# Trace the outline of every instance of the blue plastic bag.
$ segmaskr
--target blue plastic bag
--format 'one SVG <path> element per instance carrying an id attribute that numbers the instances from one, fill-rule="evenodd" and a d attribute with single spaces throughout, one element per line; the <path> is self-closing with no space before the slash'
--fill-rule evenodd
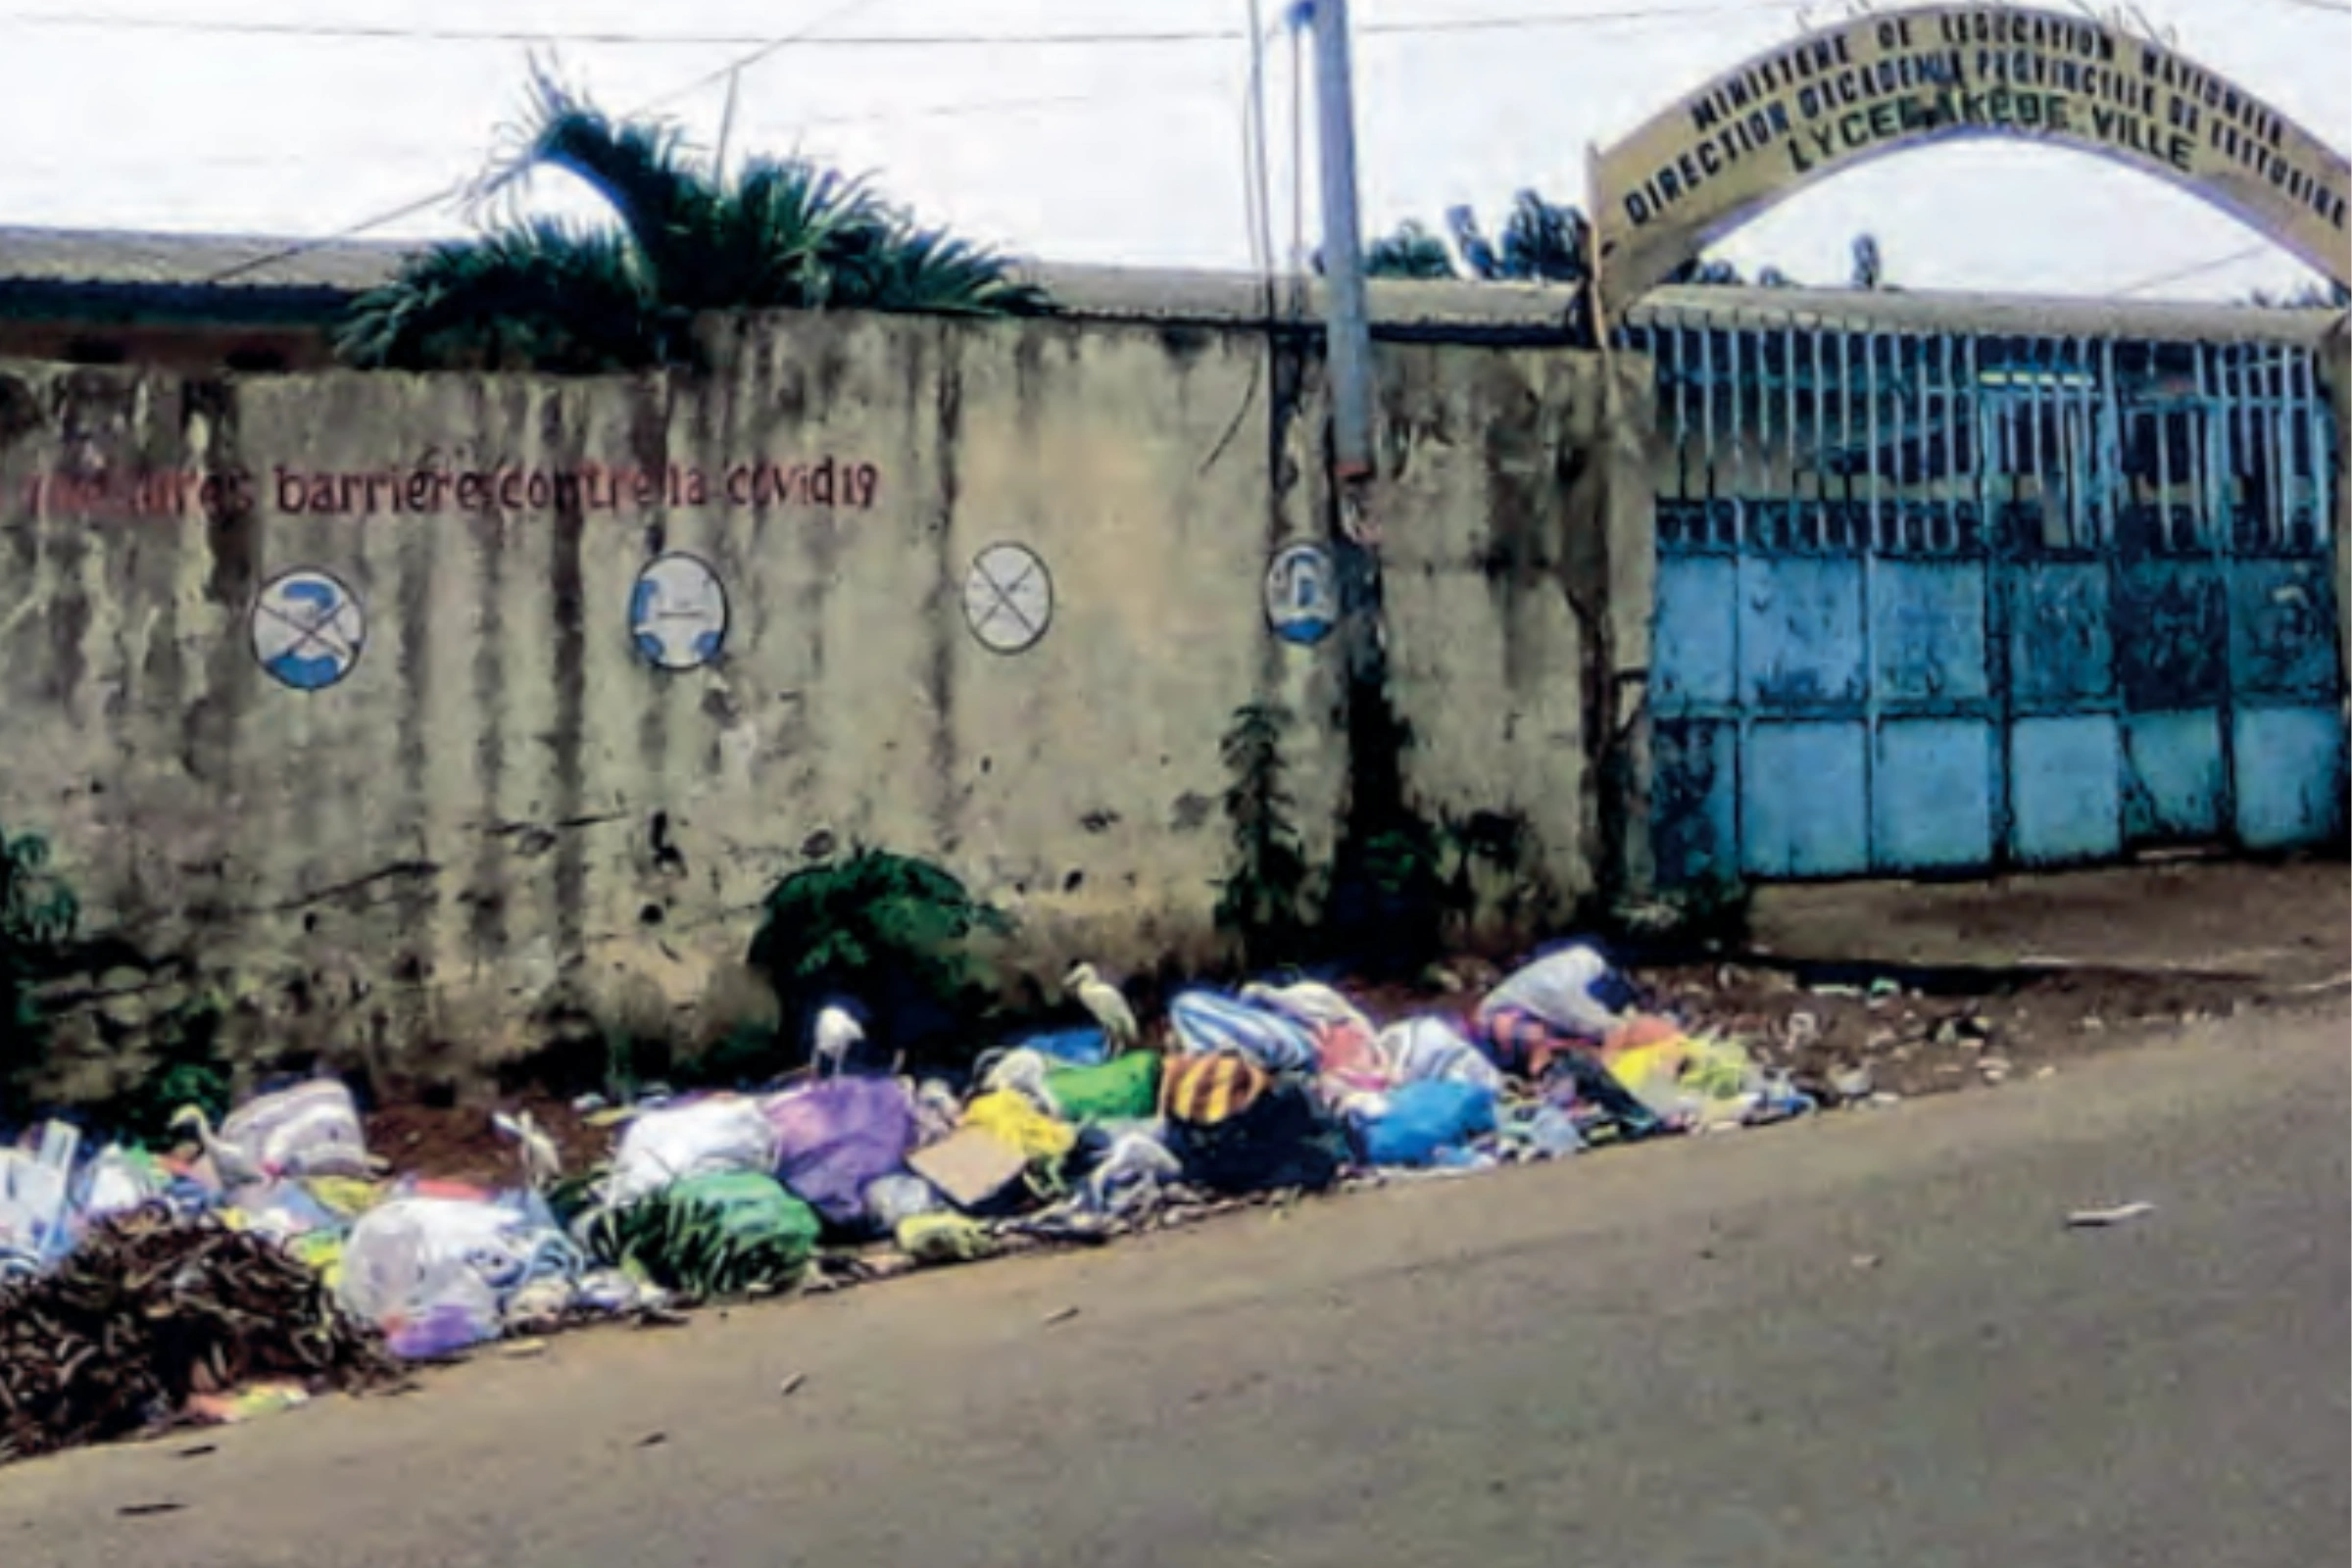
<path id="1" fill-rule="evenodd" d="M 1033 1036 L 1017 1042 L 1013 1049 L 1035 1050 L 1057 1064 L 1080 1066 L 1101 1065 L 1108 1059 L 1108 1040 L 1102 1028 L 1089 1025 Z"/>
<path id="2" fill-rule="evenodd" d="M 1402 1085 L 1385 1097 L 1385 1108 L 1359 1123 L 1359 1140 L 1366 1162 L 1378 1166 L 1420 1166 L 1436 1162 L 1444 1151 L 1460 1149 L 1495 1128 L 1495 1095 L 1485 1085 L 1442 1080 L 1429 1080 Z"/>

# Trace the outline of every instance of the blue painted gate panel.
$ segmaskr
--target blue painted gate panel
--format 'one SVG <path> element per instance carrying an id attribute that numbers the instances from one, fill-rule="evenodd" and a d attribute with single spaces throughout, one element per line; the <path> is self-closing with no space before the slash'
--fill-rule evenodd
<path id="1" fill-rule="evenodd" d="M 2237 828 L 2238 839 L 2250 848 L 2272 850 L 2335 839 L 2345 833 L 2347 778 L 2345 730 L 2340 707 L 2241 710 L 2235 716 L 2235 748 L 2239 760 Z"/>
<path id="2" fill-rule="evenodd" d="M 1879 731 L 1871 803 L 1872 828 L 1878 862 L 1890 866 L 1928 870 L 1960 869 L 1989 864 L 1993 853 L 1992 791 L 1995 763 L 1992 726 L 1980 720 L 1921 719 L 1886 722 Z"/>
<path id="3" fill-rule="evenodd" d="M 1740 562 L 1741 700 L 1753 708 L 1776 710 L 1859 705 L 1864 697 L 1867 679 L 1862 631 L 1863 570 L 1859 560 L 1749 557 Z"/>
<path id="4" fill-rule="evenodd" d="M 1852 876 L 1870 869 L 1868 770 L 1865 763 L 1867 730 L 1861 722 L 1757 723 L 1750 729 L 1741 775 L 1741 818 L 1746 871 L 1753 876 L 1772 879 Z"/>
<path id="5" fill-rule="evenodd" d="M 1660 662 L 1653 675 L 1653 702 L 1669 711 L 1691 707 L 1731 708 L 1738 696 L 1736 617 L 1731 608 L 1738 600 L 1738 566 L 1729 557 L 1670 557 L 1660 562 L 1655 584 L 1656 606 L 1653 637 L 1657 647 L 1673 649 L 1673 658 Z"/>
<path id="6" fill-rule="evenodd" d="M 2267 345 L 1943 338 L 1734 325 L 1687 317 L 1635 334 L 1657 364 L 1662 464 L 1650 706 L 1652 848 L 1667 885 L 1738 874 L 1772 879 L 2066 865 L 2108 859 L 2138 846 L 2228 838 L 2266 850 L 2344 838 L 2351 774 L 2330 539 L 2333 428 L 2309 353 Z"/>
<path id="7" fill-rule="evenodd" d="M 2018 722 L 2011 731 L 2010 783 L 2013 809 L 2010 853 L 2021 863 L 2046 866 L 2109 858 L 2121 852 L 2121 749 L 2118 720 L 2111 714 L 2030 718 Z"/>
<path id="8" fill-rule="evenodd" d="M 1876 692 L 1881 703 L 1935 708 L 1981 705 L 1991 695 L 1985 639 L 1985 566 L 1981 561 L 1937 562 L 1891 560 L 1877 563 L 1872 587 Z"/>
<path id="9" fill-rule="evenodd" d="M 2133 843 L 2180 843 L 2211 839 L 2223 831 L 2226 770 L 2219 711 L 2132 714 L 2125 724 L 2125 831 Z"/>

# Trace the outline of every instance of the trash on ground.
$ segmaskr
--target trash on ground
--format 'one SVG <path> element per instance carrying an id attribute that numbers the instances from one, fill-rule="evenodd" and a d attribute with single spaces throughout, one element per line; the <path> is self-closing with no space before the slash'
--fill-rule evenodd
<path id="1" fill-rule="evenodd" d="M 2121 1225 L 2155 1211 L 2155 1204 L 2144 1201 L 2135 1201 L 2108 1207 L 2078 1209 L 2067 1214 L 2066 1225 L 2071 1228 L 2100 1228 Z"/>
<path id="2" fill-rule="evenodd" d="M 251 1099 L 215 1126 L 198 1110 L 175 1118 L 194 1150 L 83 1149 L 74 1127 L 47 1123 L 35 1148 L 0 1148 L 0 1460 L 127 1435 L 165 1422 L 244 1420 L 334 1389 L 407 1391 L 399 1369 L 500 1342 L 514 1359 L 545 1354 L 548 1334 L 600 1318 L 655 1329 L 688 1322 L 676 1304 L 821 1293 L 1043 1249 L 1086 1247 L 1271 1202 L 1280 1219 L 1300 1195 L 1467 1174 L 1506 1163 L 1570 1158 L 1616 1142 L 1755 1125 L 1816 1108 L 1777 1063 L 1780 1046 L 1820 1041 L 1817 1014 L 1712 1029 L 1645 995 L 1595 947 L 1575 943 L 1539 956 L 1478 1000 L 1379 1020 L 1334 986 L 1301 978 L 1177 993 L 1162 1036 L 1147 1041 L 1124 995 L 1080 964 L 1064 988 L 1094 1023 L 1028 1035 L 980 1055 L 958 1081 L 861 1071 L 851 1049 L 864 1040 L 854 999 L 821 1011 L 808 1068 L 763 1092 L 579 1098 L 568 1113 L 607 1141 L 605 1163 L 569 1173 L 551 1131 L 523 1110 L 487 1117 L 514 1181 L 507 1191 L 387 1170 L 343 1084 L 320 1079 Z M 1860 1062 L 1812 1087 L 1826 1102 L 1891 1103 Z M 1992 1029 L 1973 1016 L 1941 1034 L 1980 1045 Z M 1872 1001 L 1906 995 L 1881 982 Z"/>

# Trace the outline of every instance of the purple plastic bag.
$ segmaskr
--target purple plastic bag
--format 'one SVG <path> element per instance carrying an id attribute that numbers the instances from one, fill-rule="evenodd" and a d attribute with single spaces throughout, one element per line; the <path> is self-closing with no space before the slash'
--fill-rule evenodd
<path id="1" fill-rule="evenodd" d="M 869 1182 L 900 1171 L 916 1136 L 913 1109 L 902 1085 L 890 1077 L 842 1077 L 793 1090 L 765 1101 L 763 1110 L 780 1147 L 777 1179 L 833 1225 L 854 1226 L 864 1216 L 863 1190 Z"/>

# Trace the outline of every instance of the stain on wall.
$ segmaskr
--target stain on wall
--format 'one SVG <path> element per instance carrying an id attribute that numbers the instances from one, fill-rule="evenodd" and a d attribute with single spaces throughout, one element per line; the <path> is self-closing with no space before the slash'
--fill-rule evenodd
<path id="1" fill-rule="evenodd" d="M 1319 381 L 1312 356 L 1255 333 L 824 317 L 720 322 L 714 373 L 582 380 L 338 373 L 188 381 L 152 370 L 10 365 L 0 389 L 0 520 L 13 572 L 0 602 L 4 820 L 52 835 L 96 925 L 200 966 L 263 1007 L 329 1014 L 316 1032 L 368 1054 L 517 1053 L 548 996 L 625 969 L 685 1005 L 746 947 L 762 894 L 811 856 L 858 841 L 939 858 L 1020 919 L 1023 959 L 1049 973 L 1079 953 L 1121 967 L 1206 955 L 1225 852 L 1219 738 L 1243 703 L 1272 700 L 1300 714 L 1289 761 L 1311 853 L 1327 855 L 1348 776 L 1335 644 L 1290 644 L 1268 623 L 1265 569 L 1280 549 L 1324 538 Z M 1538 824 L 1553 877 L 1574 892 L 1593 867 L 1590 620 L 1608 610 L 1612 549 L 1579 557 L 1571 537 L 1647 505 L 1563 481 L 1604 421 L 1597 360 L 1559 353 L 1397 345 L 1380 351 L 1398 473 L 1385 550 L 1396 697 L 1417 734 L 1407 784 L 1431 808 L 1522 811 Z M 1036 636 L 987 640 L 970 623 L 975 564 L 1006 545 L 1048 569 L 1050 617 Z"/>

